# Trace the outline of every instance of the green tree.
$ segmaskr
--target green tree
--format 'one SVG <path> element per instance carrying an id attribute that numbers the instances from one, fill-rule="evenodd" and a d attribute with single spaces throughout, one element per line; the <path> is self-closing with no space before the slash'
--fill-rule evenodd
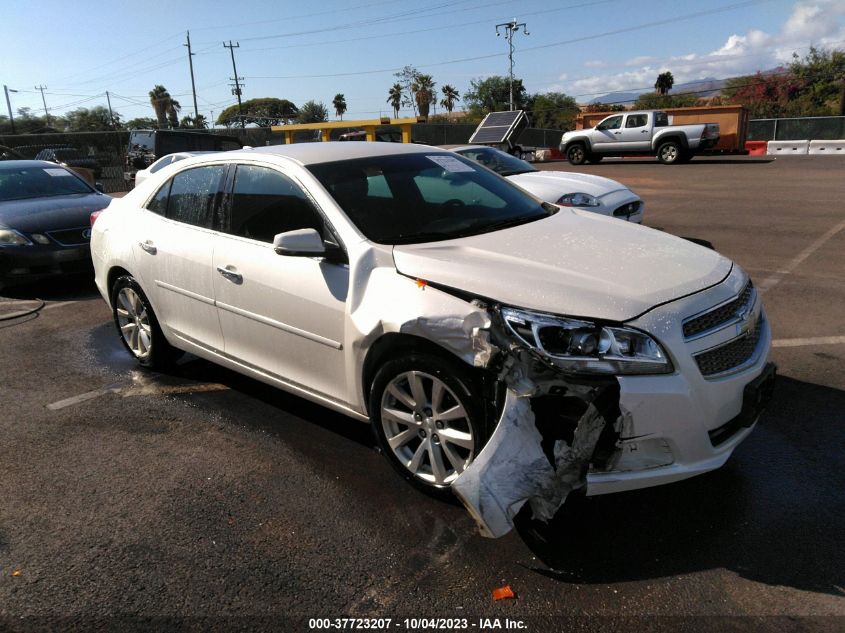
<path id="1" fill-rule="evenodd" d="M 333 102 L 333 106 L 335 110 L 337 116 L 342 120 L 343 115 L 347 110 L 347 104 L 344 96 L 341 92 L 335 95 Z"/>
<path id="2" fill-rule="evenodd" d="M 169 104 L 168 108 L 167 113 L 168 122 L 171 128 L 179 128 L 179 119 L 178 115 L 181 110 L 181 106 L 177 100 L 171 98 Z"/>
<path id="3" fill-rule="evenodd" d="M 394 73 L 394 77 L 396 77 L 401 88 L 401 93 L 402 97 L 401 105 L 412 108 L 415 116 L 417 113 L 417 102 L 414 87 L 417 78 L 420 73 L 416 68 L 410 65 L 405 65 L 401 71 Z"/>
<path id="4" fill-rule="evenodd" d="M 465 92 L 463 100 L 469 109 L 470 116 L 477 119 L 490 112 L 497 111 L 504 111 L 509 109 L 509 77 L 497 76 L 492 76 L 485 79 L 475 79 L 470 81 L 470 90 Z M 529 100 L 522 79 L 514 78 L 513 83 L 514 105 L 515 109 L 524 109 Z"/>
<path id="5" fill-rule="evenodd" d="M 321 102 L 316 102 L 313 100 L 309 100 L 299 109 L 299 113 L 297 119 L 299 123 L 312 123 L 328 121 L 328 111 L 325 105 Z"/>
<path id="6" fill-rule="evenodd" d="M 460 100 L 460 94 L 451 84 L 446 84 L 442 86 L 441 91 L 444 97 L 439 103 L 447 110 L 448 114 L 452 112 L 456 101 Z"/>
<path id="7" fill-rule="evenodd" d="M 608 104 L 599 102 L 586 105 L 585 112 L 590 113 L 613 112 L 619 112 L 626 111 L 625 105 L 619 104 Z"/>
<path id="8" fill-rule="evenodd" d="M 199 114 L 195 117 L 189 115 L 182 118 L 180 125 L 183 128 L 203 129 L 207 129 L 208 125 L 204 115 Z"/>
<path id="9" fill-rule="evenodd" d="M 656 92 L 661 95 L 666 95 L 672 88 L 674 84 L 674 78 L 671 72 L 667 71 L 666 72 L 660 73 L 657 78 L 654 87 Z"/>
<path id="10" fill-rule="evenodd" d="M 166 88 L 162 85 L 155 85 L 153 89 L 149 92 L 150 102 L 154 110 L 159 129 L 168 129 L 168 119 L 173 109 L 173 100 Z"/>
<path id="11" fill-rule="evenodd" d="M 698 99 L 697 95 L 691 94 L 663 95 L 656 93 L 646 93 L 639 96 L 634 105 L 634 109 L 641 109 L 645 110 L 650 109 L 664 109 L 686 107 L 691 107 L 698 104 Z"/>
<path id="12" fill-rule="evenodd" d="M 551 92 L 535 95 L 532 100 L 531 119 L 533 127 L 563 130 L 572 130 L 575 126 L 575 120 L 580 110 L 574 98 L 558 92 Z"/>
<path id="13" fill-rule="evenodd" d="M 827 50 L 811 47 L 807 55 L 802 59 L 793 52 L 793 60 L 788 69 L 800 85 L 800 100 L 804 110 L 808 111 L 804 116 L 831 114 L 845 115 L 845 50 Z"/>
<path id="14" fill-rule="evenodd" d="M 393 113 L 394 118 L 398 118 L 399 112 L 403 99 L 403 92 L 402 85 L 397 82 L 390 88 L 387 103 L 390 103 L 393 109 Z"/>
<path id="15" fill-rule="evenodd" d="M 116 112 L 112 112 L 113 117 L 110 117 L 109 110 L 104 106 L 96 106 L 90 109 L 82 107 L 76 109 L 68 112 L 64 116 L 66 130 L 72 132 L 95 131 L 104 131 L 122 127 L 120 121 L 120 114 Z"/>
<path id="16" fill-rule="evenodd" d="M 418 73 L 415 78 L 412 84 L 412 89 L 418 110 L 420 116 L 428 117 L 431 103 L 436 100 L 434 88 L 436 84 L 431 75 Z"/>
<path id="17" fill-rule="evenodd" d="M 223 110 L 217 118 L 217 124 L 230 126 L 243 120 L 244 124 L 251 123 L 265 127 L 273 125 L 280 125 L 289 123 L 297 118 L 299 111 L 296 105 L 289 100 L 276 98 L 256 98 L 242 102 L 242 118 L 239 114 L 238 104 L 231 106 Z"/>
<path id="18" fill-rule="evenodd" d="M 32 112 L 32 108 L 27 107 L 18 108 L 14 117 L 15 131 L 16 134 L 38 133 L 48 130 L 44 116 L 38 116 Z M 7 115 L 0 117 L 0 133 L 11 134 L 11 124 Z M 54 116 L 51 119 L 51 124 L 60 130 L 63 126 L 63 120 Z"/>
<path id="19" fill-rule="evenodd" d="M 147 117 L 138 117 L 125 122 L 124 127 L 131 130 L 136 129 L 156 129 L 158 125 L 156 119 Z"/>

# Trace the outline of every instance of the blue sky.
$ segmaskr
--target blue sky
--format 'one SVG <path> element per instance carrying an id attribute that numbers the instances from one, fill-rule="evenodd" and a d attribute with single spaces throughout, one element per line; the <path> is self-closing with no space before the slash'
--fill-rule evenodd
<path id="1" fill-rule="evenodd" d="M 515 75 L 523 79 L 529 92 L 564 91 L 582 102 L 611 91 L 651 87 L 658 72 L 672 70 L 677 83 L 707 77 L 726 77 L 772 67 L 790 58 L 792 51 L 804 54 L 810 44 L 845 48 L 845 0 L 427 0 L 332 0 L 313 2 L 230 0 L 117 2 L 0 0 L 0 82 L 19 91 L 11 95 L 13 109 L 26 106 L 43 113 L 40 93 L 33 87 L 43 84 L 50 112 L 105 104 L 105 91 L 112 93 L 112 107 L 126 119 L 153 114 L 146 95 L 155 84 L 162 84 L 181 101 L 184 115 L 193 111 L 184 34 L 190 29 L 200 113 L 209 116 L 236 102 L 230 91 L 231 59 L 222 41 L 240 42 L 235 54 L 239 75 L 245 77 L 244 99 L 269 96 L 289 99 L 299 105 L 312 98 L 330 105 L 335 93 L 344 93 L 348 105 L 347 120 L 391 113 L 386 101 L 394 70 L 408 64 L 432 75 L 438 86 L 450 83 L 463 93 L 473 78 L 507 74 L 507 45 L 493 27 L 514 17 L 527 24 L 530 35 L 515 34 Z"/>

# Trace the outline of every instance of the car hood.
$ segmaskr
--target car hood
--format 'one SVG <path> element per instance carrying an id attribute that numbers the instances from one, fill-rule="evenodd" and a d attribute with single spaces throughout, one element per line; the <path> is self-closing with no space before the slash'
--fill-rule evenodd
<path id="1" fill-rule="evenodd" d="M 38 232 L 77 227 L 88 225 L 91 212 L 104 208 L 111 202 L 112 197 L 91 193 L 5 201 L 0 201 L 0 225 L 24 232 Z"/>
<path id="2" fill-rule="evenodd" d="M 504 230 L 442 242 L 394 246 L 394 262 L 400 273 L 475 294 L 510 305 L 551 313 L 619 321 L 630 320 L 657 305 L 707 288 L 720 282 L 729 274 L 733 263 L 714 251 L 660 231 L 577 210 L 565 209 L 548 218 Z"/>
<path id="3" fill-rule="evenodd" d="M 508 176 L 507 179 L 546 201 L 555 203 L 563 194 L 572 193 L 585 193 L 596 197 L 600 197 L 612 192 L 628 189 L 624 185 L 614 180 L 594 175 L 554 171 L 538 171 Z"/>

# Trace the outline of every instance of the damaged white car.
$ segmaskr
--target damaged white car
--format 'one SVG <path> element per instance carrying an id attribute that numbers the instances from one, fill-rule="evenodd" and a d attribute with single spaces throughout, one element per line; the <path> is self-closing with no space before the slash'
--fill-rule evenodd
<path id="1" fill-rule="evenodd" d="M 475 517 L 483 534 L 497 537 L 511 529 L 513 517 L 527 501 L 539 519 L 552 517 L 572 490 L 586 487 L 587 495 L 621 491 L 679 480 L 719 467 L 750 432 L 771 392 L 775 369 L 768 361 L 771 332 L 758 295 L 745 272 L 716 252 L 648 228 L 542 202 L 469 160 L 429 146 L 371 143 L 310 143 L 188 158 L 151 177 L 97 217 L 91 243 L 97 286 L 109 305 L 124 347 L 144 366 L 163 366 L 187 351 L 370 423 L 393 466 L 415 485 L 434 491 L 454 491 Z"/>

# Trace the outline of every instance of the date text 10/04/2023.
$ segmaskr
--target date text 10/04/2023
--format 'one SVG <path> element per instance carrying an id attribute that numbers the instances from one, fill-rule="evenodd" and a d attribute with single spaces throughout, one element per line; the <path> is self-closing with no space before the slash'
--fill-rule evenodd
<path id="1" fill-rule="evenodd" d="M 485 631 L 502 630 L 527 630 L 526 622 L 518 619 L 502 618 L 403 618 L 399 619 L 391 618 L 311 618 L 308 622 L 309 630 L 388 630 L 395 629 L 407 631 L 440 630 L 444 631 L 467 630 Z"/>

